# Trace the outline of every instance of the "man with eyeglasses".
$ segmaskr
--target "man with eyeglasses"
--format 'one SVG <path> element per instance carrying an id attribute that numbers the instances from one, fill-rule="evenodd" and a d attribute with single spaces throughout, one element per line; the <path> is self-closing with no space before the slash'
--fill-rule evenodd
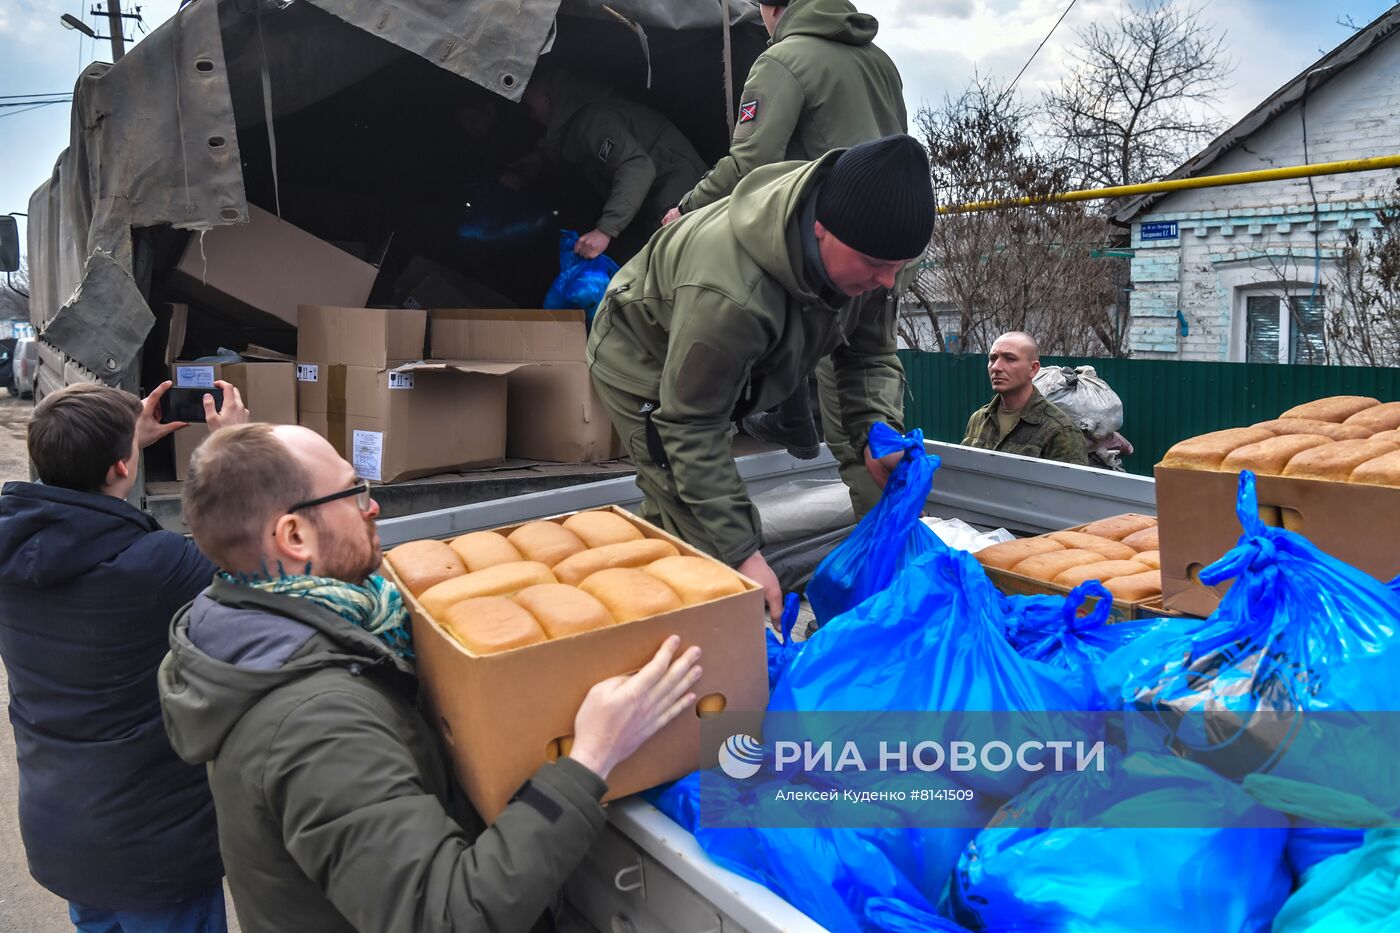
<path id="1" fill-rule="evenodd" d="M 80 383 L 49 394 L 35 408 L 27 430 L 28 453 L 39 483 L 7 482 L 0 497 L 0 655 L 7 669 L 19 775 L 19 824 L 31 874 L 39 884 L 69 902 L 69 917 L 78 931 L 143 930 L 155 933 L 219 933 L 227 928 L 214 807 L 204 770 L 177 759 L 162 728 L 156 670 L 167 649 L 170 616 L 208 585 L 216 569 L 185 536 L 161 529 L 153 517 L 125 501 L 136 483 L 141 451 L 185 424 L 159 424 L 159 409 L 168 381 L 144 399 L 103 385 Z M 236 388 L 218 381 L 225 397 L 222 412 L 204 395 L 205 416 L 211 428 L 240 423 L 248 417 Z"/>
<path id="2" fill-rule="evenodd" d="M 325 440 L 303 427 L 251 424 L 214 433 L 194 452 L 184 492 L 185 517 L 198 544 L 222 570 L 211 586 L 175 618 L 160 680 L 167 730 L 175 749 L 187 762 L 207 763 L 218 816 L 221 848 L 241 928 L 247 933 L 293 930 L 340 931 L 512 930 L 551 929 L 550 907 L 605 823 L 600 801 L 610 770 L 693 701 L 699 649 L 680 652 L 674 635 L 636 675 L 606 679 L 589 692 L 576 716 L 572 753 L 538 769 L 494 823 L 487 827 L 456 786 L 438 736 L 419 711 L 409 618 L 397 590 L 376 574 L 382 558 L 375 523 L 379 507 L 352 468 Z"/>

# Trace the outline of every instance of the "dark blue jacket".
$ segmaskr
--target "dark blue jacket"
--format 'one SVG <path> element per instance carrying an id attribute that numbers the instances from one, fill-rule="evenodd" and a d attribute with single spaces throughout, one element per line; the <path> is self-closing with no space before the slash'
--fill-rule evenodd
<path id="1" fill-rule="evenodd" d="M 171 905 L 205 891 L 222 877 L 214 809 L 204 768 L 183 763 L 172 751 L 164 729 L 157 690 L 157 668 L 168 649 L 171 616 L 211 582 L 215 567 L 184 537 L 161 529 L 152 517 L 117 498 L 13 481 L 0 489 L 0 655 L 7 671 L 19 770 L 19 821 L 31 873 L 40 884 L 61 897 L 93 907 L 139 911 Z"/>

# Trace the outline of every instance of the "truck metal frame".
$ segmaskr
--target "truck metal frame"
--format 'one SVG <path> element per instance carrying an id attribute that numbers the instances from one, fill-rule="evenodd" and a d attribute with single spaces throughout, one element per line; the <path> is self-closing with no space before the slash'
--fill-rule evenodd
<path id="1" fill-rule="evenodd" d="M 715 864 L 690 834 L 645 801 L 632 797 L 609 805 L 609 824 L 565 889 L 570 906 L 597 929 L 609 933 L 777 933 L 781 931 L 820 931 L 822 927 L 767 889 Z M 927 510 L 942 517 L 1039 534 L 1128 511 L 1156 514 L 1154 482 L 1148 478 L 929 441 L 925 449 L 941 458 Z M 609 504 L 633 509 L 643 498 L 631 476 L 382 520 L 379 534 L 386 546 L 426 537 L 442 537 Z M 836 462 L 825 449 L 819 459 L 799 462 L 781 451 L 740 457 L 737 461 L 742 478 L 755 494 L 798 479 L 837 478 Z"/>

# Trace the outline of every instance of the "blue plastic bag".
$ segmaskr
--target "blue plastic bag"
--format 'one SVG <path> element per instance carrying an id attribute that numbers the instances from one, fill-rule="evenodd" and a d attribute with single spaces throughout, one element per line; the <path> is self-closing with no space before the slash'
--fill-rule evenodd
<path id="1" fill-rule="evenodd" d="M 1391 814 L 1400 810 L 1400 761 L 1377 750 L 1394 746 L 1397 716 L 1375 714 L 1400 709 L 1400 597 L 1380 582 L 1324 553 L 1293 532 L 1266 526 L 1258 518 L 1253 473 L 1241 473 L 1237 511 L 1245 532 L 1236 547 L 1199 575 L 1206 586 L 1230 579 L 1235 581 L 1214 614 L 1196 624 L 1175 624 L 1150 633 L 1107 658 L 1100 667 L 1101 683 L 1121 689 L 1118 695 L 1125 706 L 1151 711 L 1177 744 L 1196 758 L 1236 778 L 1252 771 L 1362 797 Z M 1239 726 L 1227 735 L 1218 731 L 1226 718 L 1197 713 L 1233 713 Z M 1231 768 L 1245 761 L 1249 770 L 1236 774 L 1221 765 L 1228 761 Z M 1291 731 L 1281 737 L 1268 731 L 1281 725 Z M 1297 714 L 1309 711 L 1328 714 L 1307 719 Z M 1311 813 L 1289 807 L 1287 811 L 1307 818 Z M 1319 812 L 1325 812 L 1325 794 L 1318 797 Z"/>
<path id="2" fill-rule="evenodd" d="M 977 711 L 1095 710 L 1103 707 L 1089 671 L 1065 671 L 1019 655 L 1004 636 L 1006 604 L 972 554 L 948 549 L 934 536 L 928 551 L 903 569 L 890 585 L 820 629 L 794 661 L 770 698 L 769 710 L 866 712 L 888 710 Z"/>
<path id="3" fill-rule="evenodd" d="M 573 253 L 579 235 L 573 230 L 562 230 L 560 238 L 560 271 L 542 302 L 545 309 L 578 309 L 587 311 L 587 322 L 591 325 L 594 314 L 606 291 L 610 280 L 620 267 L 604 254 L 589 261 Z"/>
<path id="4" fill-rule="evenodd" d="M 770 691 L 776 686 L 785 670 L 802 649 L 804 643 L 794 642 L 792 638 L 792 631 L 799 613 L 801 600 L 798 594 L 790 593 L 785 597 L 784 608 L 780 623 L 781 633 L 781 642 L 771 629 L 765 629 L 766 634 L 767 660 Z"/>
<path id="5" fill-rule="evenodd" d="M 1400 874 L 1400 829 L 1371 829 L 1360 847 L 1320 863 L 1308 875 L 1301 886 L 1285 904 L 1274 921 L 1273 933 L 1391 933 L 1400 928 Z"/>
<path id="6" fill-rule="evenodd" d="M 708 828 L 700 825 L 700 771 L 667 786 L 647 792 L 645 797 L 678 824 L 691 831 L 707 854 L 718 864 L 767 887 L 827 929 L 839 933 L 866 933 L 871 930 L 958 929 L 937 917 L 935 909 L 876 843 L 873 831 L 839 828 Z M 734 809 L 745 805 L 744 796 L 764 793 L 764 784 L 717 784 L 706 792 L 732 793 L 735 799 L 724 804 Z"/>
<path id="7" fill-rule="evenodd" d="M 805 591 L 818 623 L 822 626 L 888 586 L 898 571 L 929 550 L 944 547 L 935 534 L 919 520 L 941 458 L 925 452 L 922 432 L 917 429 L 904 436 L 882 422 L 872 426 L 868 441 L 872 457 L 878 458 L 902 451 L 905 455 L 894 469 L 876 506 L 861 520 L 851 534 L 818 565 Z"/>
<path id="8" fill-rule="evenodd" d="M 1264 933 L 1291 889 L 1291 878 L 1282 858 L 1286 830 L 1273 828 L 1127 829 L 1139 807 L 1149 823 L 1162 808 L 1175 806 L 1193 814 L 1208 806 L 1220 826 L 1269 820 L 1263 809 L 1237 786 L 1197 764 L 1169 756 L 1138 753 L 1101 772 L 1089 770 L 1046 777 L 1005 806 L 993 827 L 980 832 L 961 857 L 954 877 L 953 918 L 975 930 L 1017 931 L 1042 930 L 1058 933 L 1137 933 L 1144 930 L 1190 930 L 1194 933 Z M 1085 814 L 1105 813 L 1099 826 Z"/>
<path id="9" fill-rule="evenodd" d="M 1287 861 L 1296 879 L 1301 882 L 1308 871 L 1318 864 L 1332 857 L 1352 850 L 1362 845 L 1367 831 L 1360 829 L 1319 827 L 1308 825 L 1300 825 L 1290 829 L 1286 850 Z"/>
<path id="10" fill-rule="evenodd" d="M 1107 624 L 1113 607 L 1112 595 L 1100 581 L 1089 581 L 1076 587 L 1067 598 L 1052 596 L 1003 596 L 1008 640 L 1022 656 L 1065 669 L 1090 670 L 1115 651 L 1164 625 L 1166 619 L 1153 619 Z M 1080 609 L 1091 598 L 1098 600 L 1089 614 L 1081 615 Z"/>

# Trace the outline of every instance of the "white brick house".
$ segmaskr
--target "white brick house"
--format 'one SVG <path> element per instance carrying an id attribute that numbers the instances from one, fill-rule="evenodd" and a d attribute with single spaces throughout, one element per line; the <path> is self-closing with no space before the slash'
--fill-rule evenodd
<path id="1" fill-rule="evenodd" d="M 1131 198 L 1114 210 L 1114 220 L 1130 226 L 1133 248 L 1130 347 L 1133 357 L 1238 362 L 1343 362 L 1325 347 L 1324 313 L 1346 230 L 1372 226 L 1375 209 L 1393 198 L 1398 172 L 1385 170 L 1236 186 Z M 1400 154 L 1400 10 L 1397 6 L 1300 74 L 1169 177 L 1180 178 Z"/>

